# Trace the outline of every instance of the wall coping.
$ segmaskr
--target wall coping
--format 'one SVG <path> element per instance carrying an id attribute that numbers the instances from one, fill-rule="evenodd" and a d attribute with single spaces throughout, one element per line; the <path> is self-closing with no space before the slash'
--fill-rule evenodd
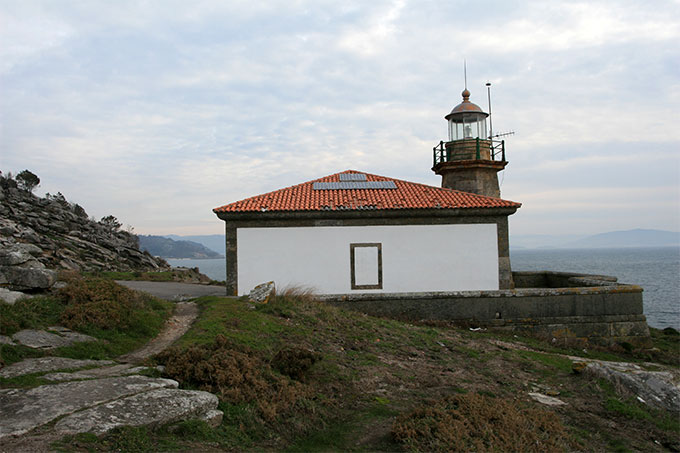
<path id="1" fill-rule="evenodd" d="M 548 275 L 562 277 L 574 286 L 554 288 L 523 288 L 492 290 L 483 290 L 440 292 L 419 292 L 385 293 L 328 294 L 321 295 L 317 297 L 324 301 L 360 301 L 383 300 L 389 299 L 394 300 L 471 299 L 486 297 L 496 298 L 523 297 L 533 297 L 604 294 L 621 293 L 643 293 L 643 288 L 637 285 L 618 283 L 616 277 L 598 275 L 548 271 L 533 271 L 523 272 L 513 272 L 513 276 L 543 276 Z"/>

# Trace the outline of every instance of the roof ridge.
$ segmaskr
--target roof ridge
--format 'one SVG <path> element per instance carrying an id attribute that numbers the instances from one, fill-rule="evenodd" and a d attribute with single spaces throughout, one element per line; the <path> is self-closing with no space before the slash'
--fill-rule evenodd
<path id="1" fill-rule="evenodd" d="M 294 210 L 327 210 L 329 206 L 344 206 L 348 201 L 352 205 L 357 202 L 357 209 L 362 209 L 361 206 L 371 206 L 375 209 L 418 209 L 431 207 L 438 208 L 465 208 L 518 207 L 522 204 L 507 200 L 446 188 L 360 171 L 348 169 L 297 184 L 249 197 L 214 208 L 213 212 L 275 210 L 289 211 Z M 318 191 L 312 189 L 316 182 L 332 182 L 342 174 L 353 173 L 366 175 L 372 181 L 394 181 L 398 187 L 388 195 L 384 188 L 356 189 L 349 188 Z"/>

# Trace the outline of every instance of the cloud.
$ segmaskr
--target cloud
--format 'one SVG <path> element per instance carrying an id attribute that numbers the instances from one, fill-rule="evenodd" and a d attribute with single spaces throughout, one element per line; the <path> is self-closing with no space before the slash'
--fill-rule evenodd
<path id="1" fill-rule="evenodd" d="M 622 182 L 647 197 L 646 220 L 661 226 L 673 225 L 673 211 L 656 204 L 658 193 L 646 190 L 651 187 L 671 187 L 677 183 L 679 133 L 674 115 L 680 107 L 678 2 L 658 2 L 654 8 L 634 2 L 549 2 L 527 1 L 483 3 L 382 1 L 376 2 L 206 2 L 91 2 L 68 4 L 34 1 L 0 5 L 1 41 L 0 165 L 3 171 L 30 168 L 41 177 L 45 191 L 61 191 L 97 216 L 113 214 L 143 232 L 222 232 L 222 225 L 210 211 L 218 205 L 350 168 L 437 185 L 440 179 L 430 172 L 432 147 L 447 135 L 443 116 L 460 101 L 463 57 L 468 60 L 468 81 L 473 101 L 486 108 L 484 81 L 493 82 L 494 131 L 515 130 L 516 135 L 506 138 L 510 165 L 504 173 L 503 194 L 509 198 L 529 202 L 520 212 L 534 223 L 516 222 L 527 230 L 553 224 L 554 210 L 533 195 L 574 188 L 622 187 Z M 573 217 L 589 198 L 556 198 Z M 619 218 L 602 213 L 603 225 Z"/>

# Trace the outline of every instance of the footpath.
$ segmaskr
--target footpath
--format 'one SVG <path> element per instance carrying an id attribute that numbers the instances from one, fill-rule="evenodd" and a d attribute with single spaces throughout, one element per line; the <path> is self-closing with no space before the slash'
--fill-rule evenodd
<path id="1" fill-rule="evenodd" d="M 55 383 L 27 389 L 14 388 L 0 389 L 0 451 L 50 451 L 50 443 L 64 435 L 87 432 L 100 435 L 119 426 L 154 426 L 190 419 L 204 420 L 213 426 L 220 425 L 223 413 L 217 410 L 218 400 L 212 393 L 179 389 L 175 380 L 151 377 L 158 374 L 159 370 L 139 365 L 147 358 L 164 350 L 187 331 L 198 315 L 197 304 L 185 300 L 206 295 L 224 295 L 224 287 L 177 283 L 145 282 L 120 282 L 133 289 L 145 291 L 162 298 L 176 302 L 174 313 L 158 336 L 138 350 L 120 357 L 116 360 L 78 360 L 60 357 L 46 357 L 27 359 L 0 369 L 0 377 L 7 379 L 32 375 Z M 25 330 L 3 340 L 41 349 L 51 349 L 75 342 L 93 340 L 89 337 L 55 325 L 47 330 Z"/>

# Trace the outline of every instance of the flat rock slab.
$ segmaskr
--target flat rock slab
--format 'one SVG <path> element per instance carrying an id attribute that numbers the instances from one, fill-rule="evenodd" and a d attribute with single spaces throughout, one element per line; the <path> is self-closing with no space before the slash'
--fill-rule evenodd
<path id="1" fill-rule="evenodd" d="M 59 421 L 55 426 L 55 431 L 61 434 L 72 434 L 86 432 L 101 434 L 120 426 L 149 426 L 160 425 L 188 419 L 199 419 L 215 410 L 218 404 L 218 398 L 211 393 L 199 391 L 172 389 L 160 389 L 139 394 L 103 404 L 68 416 Z"/>
<path id="2" fill-rule="evenodd" d="M 47 374 L 41 377 L 51 381 L 67 381 L 87 379 L 92 379 L 106 377 L 111 377 L 138 374 L 143 371 L 151 369 L 148 367 L 138 366 L 136 367 L 131 364 L 120 364 L 116 365 L 89 369 L 73 372 L 62 372 Z"/>
<path id="3" fill-rule="evenodd" d="M 676 414 L 680 413 L 680 387 L 676 382 L 676 377 L 671 371 L 648 371 L 635 364 L 608 362 L 588 362 L 582 373 L 610 381 L 619 393 L 636 397 L 648 406 L 666 410 Z"/>
<path id="4" fill-rule="evenodd" d="M 11 378 L 28 374 L 60 370 L 77 369 L 94 366 L 104 366 L 111 365 L 115 362 L 108 360 L 81 360 L 59 357 L 43 357 L 39 358 L 29 358 L 0 369 L 0 377 L 5 378 Z"/>
<path id="5" fill-rule="evenodd" d="M 529 396 L 536 401 L 542 404 L 550 406 L 560 406 L 568 404 L 557 398 L 540 393 L 536 392 L 529 392 Z"/>
<path id="6" fill-rule="evenodd" d="M 84 381 L 69 382 L 52 385 L 45 385 L 30 389 L 0 389 L 0 438 L 11 435 L 20 435 L 49 422 L 60 416 L 67 415 L 80 410 L 128 396 L 152 390 L 163 388 L 177 388 L 177 381 L 166 379 L 154 379 L 142 376 L 126 376 Z"/>
<path id="7" fill-rule="evenodd" d="M 98 341 L 93 337 L 72 331 L 62 327 L 57 326 L 50 328 L 54 333 L 41 330 L 26 329 L 18 332 L 12 336 L 12 339 L 19 344 L 32 348 L 41 349 L 52 349 L 70 345 L 77 342 L 81 342 Z"/>

